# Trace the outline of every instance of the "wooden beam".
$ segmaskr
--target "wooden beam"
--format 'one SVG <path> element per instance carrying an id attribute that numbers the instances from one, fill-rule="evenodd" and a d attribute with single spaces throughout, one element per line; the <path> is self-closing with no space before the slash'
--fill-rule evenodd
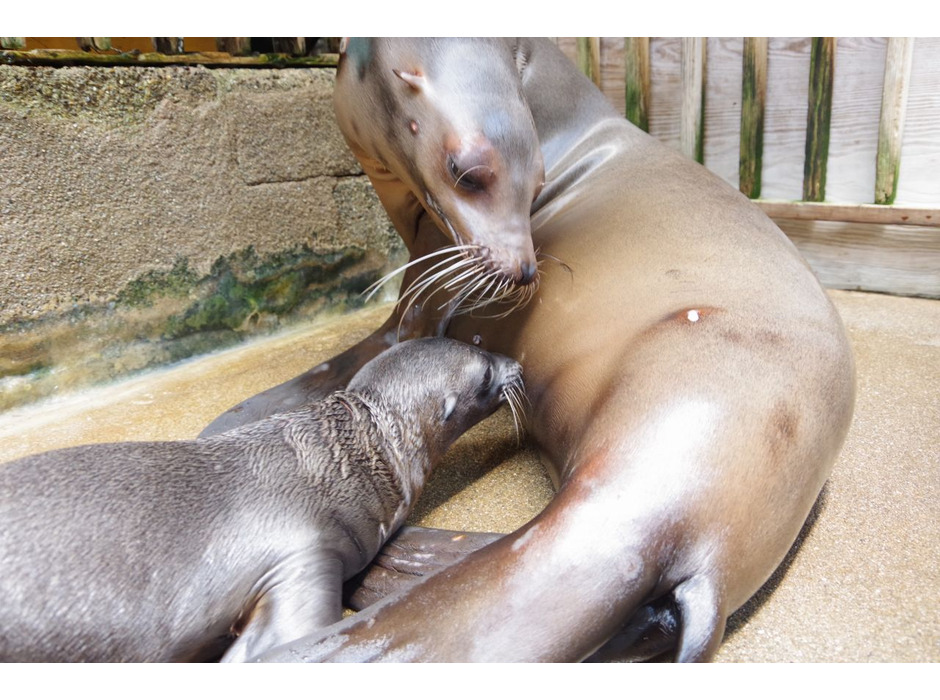
<path id="1" fill-rule="evenodd" d="M 824 202 L 829 141 L 836 38 L 824 37 L 814 37 L 812 41 L 809 86 L 809 107 L 808 111 L 804 167 L 803 197 L 804 201 Z"/>
<path id="2" fill-rule="evenodd" d="M 625 65 L 625 115 L 628 120 L 645 131 L 649 132 L 649 110 L 651 86 L 650 81 L 650 68 L 649 37 L 628 37 L 624 39 L 625 45 L 624 57 Z"/>
<path id="3" fill-rule="evenodd" d="M 819 202 L 806 202 L 759 200 L 755 202 L 769 216 L 775 219 L 830 221 L 873 224 L 915 225 L 929 227 L 940 227 L 940 209 L 921 207 L 902 207 L 867 204 L 838 204 Z"/>
<path id="4" fill-rule="evenodd" d="M 680 134 L 680 149 L 682 153 L 700 163 L 704 163 L 704 118 L 706 41 L 701 36 L 692 38 L 682 38 L 681 51 L 681 84 L 682 94 Z"/>
<path id="5" fill-rule="evenodd" d="M 877 156 L 874 200 L 876 204 L 890 204 L 894 202 L 897 192 L 903 132 L 910 79 L 914 42 L 914 38 L 888 38 L 885 66 Z"/>
<path id="6" fill-rule="evenodd" d="M 338 54 L 323 54 L 316 56 L 303 56 L 293 57 L 280 54 L 260 54 L 256 56 L 232 56 L 226 53 L 197 52 L 169 55 L 161 53 L 114 53 L 106 54 L 72 51 L 38 49 L 30 51 L 0 51 L 0 64 L 41 65 L 87 65 L 110 66 L 133 65 L 144 66 L 179 65 L 202 65 L 213 67 L 273 68 L 296 67 L 337 67 Z"/>
<path id="7" fill-rule="evenodd" d="M 768 38 L 745 38 L 743 50 L 742 98 L 739 166 L 739 190 L 750 198 L 759 198 L 761 190 L 764 114 L 767 84 Z"/>
<path id="8" fill-rule="evenodd" d="M 827 221 L 798 221 L 781 219 L 776 222 L 795 245 L 812 268 L 823 285 L 827 287 L 936 298 L 940 296 L 940 239 L 936 228 Z"/>

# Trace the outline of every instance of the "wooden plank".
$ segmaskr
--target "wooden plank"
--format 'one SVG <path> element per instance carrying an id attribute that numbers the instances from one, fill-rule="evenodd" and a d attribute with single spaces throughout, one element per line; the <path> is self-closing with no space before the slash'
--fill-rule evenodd
<path id="1" fill-rule="evenodd" d="M 821 221 L 794 221 L 774 219 L 798 248 L 823 284 L 830 288 L 860 290 L 911 296 L 940 297 L 940 236 L 935 228 Z"/>
<path id="2" fill-rule="evenodd" d="M 262 54 L 255 56 L 232 56 L 226 53 L 195 52 L 191 53 L 170 55 L 159 53 L 140 53 L 100 54 L 77 51 L 33 50 L 28 52 L 8 51 L 0 51 L 0 64 L 43 65 L 155 66 L 168 65 L 204 65 L 212 67 L 277 68 L 298 67 L 336 67 L 339 57 L 335 54 L 323 54 L 316 56 L 305 56 L 293 57 L 280 54 Z"/>
<path id="3" fill-rule="evenodd" d="M 17 50 L 25 48 L 26 44 L 26 37 L 0 37 L 0 49 Z"/>
<path id="4" fill-rule="evenodd" d="M 887 206 L 868 204 L 837 204 L 821 202 L 807 202 L 758 200 L 755 202 L 769 217 L 796 220 L 819 220 L 876 224 L 915 225 L 926 227 L 940 227 L 940 208 Z"/>
<path id="5" fill-rule="evenodd" d="M 904 123 L 910 83 L 914 44 L 914 38 L 888 38 L 885 66 L 877 155 L 874 200 L 876 204 L 890 204 L 895 201 L 900 170 L 900 162 Z"/>
<path id="6" fill-rule="evenodd" d="M 233 56 L 249 55 L 251 52 L 251 42 L 249 37 L 219 37 L 215 40 L 217 48 L 221 52 L 228 53 Z"/>
<path id="7" fill-rule="evenodd" d="M 278 53 L 283 53 L 295 56 L 301 56 L 306 54 L 306 42 L 304 37 L 295 38 L 291 37 L 272 37 L 273 52 Z"/>
<path id="8" fill-rule="evenodd" d="M 824 201 L 825 193 L 833 87 L 835 39 L 830 37 L 814 37 L 812 41 L 809 84 L 809 95 L 804 166 L 803 197 L 805 201 Z"/>
<path id="9" fill-rule="evenodd" d="M 182 54 L 184 50 L 184 44 L 183 37 L 153 37 L 151 39 L 155 52 L 171 55 L 178 54 Z"/>
<path id="10" fill-rule="evenodd" d="M 764 117 L 767 84 L 766 79 L 767 72 L 768 42 L 767 38 L 745 38 L 743 46 L 743 62 L 739 173 L 739 190 L 751 199 L 760 197 L 761 187 Z"/>
<path id="11" fill-rule="evenodd" d="M 582 72 L 597 85 L 600 86 L 600 45 L 598 37 L 577 37 L 577 65 Z"/>
<path id="12" fill-rule="evenodd" d="M 649 37 L 628 37 L 624 39 L 625 109 L 625 115 L 628 120 L 645 131 L 649 132 L 650 71 Z"/>
<path id="13" fill-rule="evenodd" d="M 680 149 L 682 153 L 700 163 L 704 163 L 704 116 L 705 39 L 700 37 L 682 38 L 681 63 L 682 105 L 681 110 L 680 141 Z"/>

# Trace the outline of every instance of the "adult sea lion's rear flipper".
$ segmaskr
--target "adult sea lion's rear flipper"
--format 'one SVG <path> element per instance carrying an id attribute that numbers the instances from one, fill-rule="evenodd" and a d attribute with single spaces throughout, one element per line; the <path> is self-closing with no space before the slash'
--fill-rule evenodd
<path id="1" fill-rule="evenodd" d="M 460 561 L 467 555 L 503 537 L 497 533 L 465 532 L 410 526 L 402 528 L 383 548 L 369 567 L 346 583 L 344 590 L 344 601 L 347 606 L 358 611 L 387 596 L 397 592 L 420 580 Z"/>
<path id="2" fill-rule="evenodd" d="M 589 662 L 633 662 L 648 661 L 675 648 L 679 635 L 679 614 L 675 599 L 670 594 L 640 608 L 613 638 L 584 661 Z"/>
<path id="3" fill-rule="evenodd" d="M 723 612 L 719 591 L 715 581 L 704 575 L 699 575 L 691 578 L 676 587 L 674 592 L 680 615 L 680 637 L 676 661 L 682 662 L 710 661 L 723 638 L 727 615 Z"/>

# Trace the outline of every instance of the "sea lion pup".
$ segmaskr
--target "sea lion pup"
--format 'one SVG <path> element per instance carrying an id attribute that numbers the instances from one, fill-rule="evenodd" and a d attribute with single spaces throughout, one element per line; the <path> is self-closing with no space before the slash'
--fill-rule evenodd
<path id="1" fill-rule="evenodd" d="M 338 122 L 414 257 L 402 301 L 386 327 L 329 363 L 245 402 L 224 420 L 253 421 L 344 382 L 346 374 L 396 338 L 437 331 L 516 358 L 525 366 L 529 428 L 556 480 L 558 495 L 531 523 L 352 618 L 264 657 L 282 660 L 360 659 L 560 661 L 585 659 L 624 627 L 639 641 L 652 629 L 681 661 L 710 660 L 722 639 L 726 619 L 766 581 L 792 545 L 830 471 L 849 427 L 854 403 L 854 360 L 841 320 L 810 269 L 780 229 L 731 185 L 631 125 L 550 41 L 530 39 L 448 40 L 386 39 L 349 41 L 338 68 L 335 100 Z M 531 240 L 544 261 L 536 278 L 520 289 L 538 288 L 534 298 L 519 309 L 505 303 L 479 308 L 490 285 L 458 259 L 435 268 L 450 250 L 472 258 L 486 249 L 495 270 L 520 259 L 519 228 L 510 228 L 508 248 L 489 244 L 502 218 L 514 221 L 531 207 Z M 444 296 L 458 306 L 464 293 L 475 311 L 448 319 Z M 452 264 L 459 279 L 439 281 Z M 517 209 L 513 217 L 502 213 L 506 201 Z"/>
<path id="2" fill-rule="evenodd" d="M 520 369 L 516 362 L 449 339 L 423 339 L 397 345 L 362 367 L 345 390 L 314 404 L 210 438 L 176 442 L 126 442 L 75 447 L 24 458 L 0 467 L 0 659 L 7 661 L 184 661 L 217 658 L 227 648 L 223 661 L 241 661 L 341 619 L 341 582 L 361 570 L 406 518 L 427 477 L 452 442 L 522 387 Z"/>

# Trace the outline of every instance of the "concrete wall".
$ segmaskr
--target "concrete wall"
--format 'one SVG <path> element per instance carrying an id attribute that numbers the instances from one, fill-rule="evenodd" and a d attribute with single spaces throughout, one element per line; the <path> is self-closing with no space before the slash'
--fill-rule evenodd
<path id="1" fill-rule="evenodd" d="M 361 304 L 360 290 L 404 257 L 402 247 L 369 185 L 334 124 L 331 101 L 332 69 L 288 70 L 180 68 L 60 68 L 0 66 L 0 381 L 0 410 L 57 391 L 173 361 L 322 313 Z"/>

